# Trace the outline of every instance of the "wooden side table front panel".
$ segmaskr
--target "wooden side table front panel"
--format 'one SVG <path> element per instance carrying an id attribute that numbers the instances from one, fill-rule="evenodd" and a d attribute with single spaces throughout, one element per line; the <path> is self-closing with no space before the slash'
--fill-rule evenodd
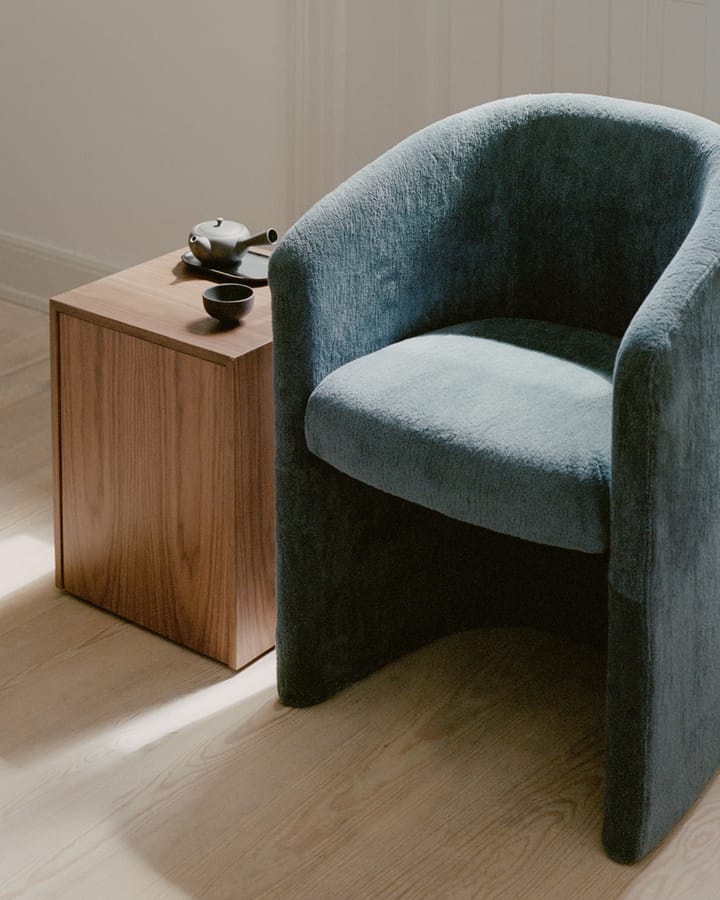
<path id="1" fill-rule="evenodd" d="M 158 343 L 152 334 L 125 327 L 121 316 L 103 319 L 101 302 L 91 312 L 72 304 L 72 292 L 52 304 L 53 375 L 58 583 L 68 591 L 238 669 L 270 648 L 274 642 L 274 521 L 271 344 L 267 339 L 234 353 L 197 353 L 192 341 Z M 97 282 L 100 298 L 107 282 L 115 289 L 113 277 Z"/>

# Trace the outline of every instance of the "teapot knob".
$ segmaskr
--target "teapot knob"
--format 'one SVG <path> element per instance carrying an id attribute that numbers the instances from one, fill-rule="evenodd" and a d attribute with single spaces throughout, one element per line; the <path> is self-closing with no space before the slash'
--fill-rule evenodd
<path id="1" fill-rule="evenodd" d="M 224 220 L 224 218 L 222 217 L 217 217 L 216 220 L 216 227 L 217 227 L 221 226 Z"/>

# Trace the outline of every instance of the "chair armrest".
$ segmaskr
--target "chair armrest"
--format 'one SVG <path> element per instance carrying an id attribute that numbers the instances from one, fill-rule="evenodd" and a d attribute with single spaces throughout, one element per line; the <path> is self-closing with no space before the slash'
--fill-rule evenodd
<path id="1" fill-rule="evenodd" d="M 627 597 L 647 596 L 654 588 L 646 582 L 650 572 L 659 583 L 675 583 L 678 573 L 664 570 L 678 560 L 696 560 L 706 539 L 714 542 L 720 553 L 720 228 L 720 190 L 715 187 L 681 248 L 631 321 L 620 345 L 614 374 L 613 451 L 612 466 L 610 583 L 616 591 Z"/>
<path id="2" fill-rule="evenodd" d="M 714 185 L 688 237 L 633 319 L 621 343 L 615 367 L 611 483 L 611 544 L 609 566 L 609 608 L 605 846 L 615 859 L 635 860 L 653 846 L 677 821 L 715 770 L 720 742 L 720 721 L 715 713 L 720 685 L 720 404 L 720 191 Z"/>

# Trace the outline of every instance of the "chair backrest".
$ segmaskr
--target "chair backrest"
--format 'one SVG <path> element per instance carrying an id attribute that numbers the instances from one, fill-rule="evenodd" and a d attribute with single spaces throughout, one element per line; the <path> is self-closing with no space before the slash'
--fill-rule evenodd
<path id="1" fill-rule="evenodd" d="M 460 279 L 467 285 L 473 276 L 490 314 L 546 319 L 621 336 L 638 308 L 681 245 L 703 205 L 709 171 L 717 171 L 720 154 L 720 126 L 691 114 L 647 104 L 586 95 L 550 94 L 512 98 L 467 111 L 431 127 L 425 137 L 432 147 L 431 128 L 439 128 L 435 138 L 453 158 L 454 176 L 464 183 L 462 190 L 454 192 L 447 217 L 457 222 L 452 265 L 469 277 Z M 454 151 L 446 150 L 449 140 L 457 142 Z"/>
<path id="2" fill-rule="evenodd" d="M 559 319 L 567 324 L 594 328 L 620 337 L 634 314 L 687 235 L 703 200 L 706 143 L 691 117 L 632 104 L 592 103 L 590 108 L 561 109 L 557 101 L 548 107 L 537 107 L 525 126 L 523 162 L 517 189 L 517 273 L 514 294 L 533 318 L 556 305 Z"/>

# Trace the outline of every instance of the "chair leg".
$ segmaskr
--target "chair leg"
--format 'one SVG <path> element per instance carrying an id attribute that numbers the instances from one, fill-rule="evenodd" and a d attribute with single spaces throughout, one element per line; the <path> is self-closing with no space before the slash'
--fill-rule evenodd
<path id="1" fill-rule="evenodd" d="M 633 863 L 653 849 L 685 814 L 713 774 L 720 759 L 720 648 L 714 648 L 712 627 L 703 628 L 703 617 L 693 617 L 692 607 L 700 602 L 697 596 L 685 606 L 664 597 L 651 602 L 633 600 L 611 589 L 609 600 L 609 645 L 608 650 L 606 811 L 603 838 L 608 855 L 617 862 Z"/>
<path id="2" fill-rule="evenodd" d="M 607 680 L 605 814 L 603 841 L 607 854 L 616 862 L 629 864 L 637 861 L 650 849 L 646 832 L 649 676 L 647 632 L 643 605 L 629 602 L 609 589 L 608 675 Z"/>

